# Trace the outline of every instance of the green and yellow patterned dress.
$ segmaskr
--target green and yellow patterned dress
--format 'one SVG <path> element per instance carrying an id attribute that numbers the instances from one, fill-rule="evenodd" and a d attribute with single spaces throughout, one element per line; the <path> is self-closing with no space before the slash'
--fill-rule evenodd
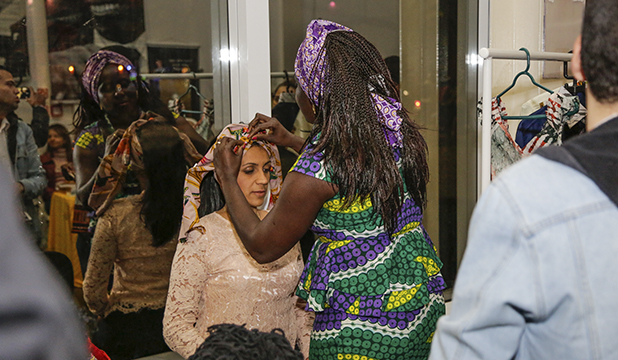
<path id="1" fill-rule="evenodd" d="M 337 195 L 325 203 L 317 216 L 311 230 L 319 237 L 314 245 L 297 289 L 297 295 L 307 300 L 307 309 L 317 313 L 311 338 L 310 360 L 351 359 L 355 360 L 386 359 L 427 359 L 437 320 L 445 311 L 442 291 L 446 287 L 440 271 L 442 264 L 428 235 L 422 225 L 422 210 L 406 192 L 402 208 L 398 216 L 396 230 L 391 238 L 386 232 L 380 215 L 373 216 L 371 199 L 357 200 L 349 209 L 341 210 L 341 197 Z M 324 168 L 321 154 L 310 156 L 311 144 L 301 155 L 291 170 L 330 182 L 328 171 Z M 401 165 L 396 151 L 397 164 Z"/>

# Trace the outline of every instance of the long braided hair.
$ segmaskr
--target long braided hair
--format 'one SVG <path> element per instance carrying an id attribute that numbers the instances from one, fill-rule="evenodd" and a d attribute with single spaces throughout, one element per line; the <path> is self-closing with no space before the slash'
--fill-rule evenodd
<path id="1" fill-rule="evenodd" d="M 312 153 L 323 152 L 324 162 L 331 173 L 331 179 L 339 188 L 339 193 L 344 198 L 343 209 L 350 207 L 355 200 L 370 197 L 375 215 L 380 214 L 387 233 L 392 235 L 396 227 L 398 214 L 402 206 L 404 192 L 408 192 L 416 204 L 424 208 L 426 204 L 426 186 L 429 176 L 426 157 L 427 145 L 420 133 L 420 127 L 412 121 L 404 108 L 398 112 L 402 119 L 403 148 L 398 151 L 403 167 L 403 175 L 399 171 L 393 149 L 385 137 L 385 131 L 375 110 L 371 92 L 400 101 L 399 95 L 384 62 L 377 49 L 359 33 L 348 31 L 336 31 L 327 35 L 322 50 L 325 54 L 318 55 L 324 59 L 323 74 L 317 75 L 323 82 L 317 103 L 316 118 L 310 138 L 318 138 Z"/>

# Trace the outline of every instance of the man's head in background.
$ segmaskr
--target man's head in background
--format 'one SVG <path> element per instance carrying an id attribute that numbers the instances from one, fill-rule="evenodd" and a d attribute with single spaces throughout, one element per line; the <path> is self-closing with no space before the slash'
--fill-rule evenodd
<path id="1" fill-rule="evenodd" d="M 20 100 L 18 96 L 19 92 L 12 74 L 6 67 L 0 65 L 0 119 L 4 118 L 10 113 L 14 111 L 18 108 Z"/>

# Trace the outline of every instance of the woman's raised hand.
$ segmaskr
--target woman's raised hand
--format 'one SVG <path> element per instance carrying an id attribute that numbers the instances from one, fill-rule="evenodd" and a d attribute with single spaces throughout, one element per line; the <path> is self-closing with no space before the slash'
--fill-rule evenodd
<path id="1" fill-rule="evenodd" d="M 275 118 L 269 117 L 258 112 L 250 123 L 248 128 L 249 130 L 248 138 L 267 141 L 276 145 L 290 147 L 299 153 L 305 141 L 302 138 L 298 137 L 291 133 Z"/>
<path id="2" fill-rule="evenodd" d="M 223 137 L 216 142 L 214 150 L 214 157 L 213 161 L 215 169 L 215 174 L 219 182 L 222 187 L 230 182 L 236 183 L 243 153 L 243 149 L 244 142 L 227 137 Z"/>
<path id="3" fill-rule="evenodd" d="M 104 156 L 106 156 L 115 152 L 124 134 L 125 130 L 121 129 L 117 129 L 114 133 L 110 135 L 106 138 Z"/>
<path id="4" fill-rule="evenodd" d="M 140 119 L 157 121 L 163 123 L 168 123 L 168 120 L 164 117 L 152 111 L 148 111 L 141 114 Z"/>

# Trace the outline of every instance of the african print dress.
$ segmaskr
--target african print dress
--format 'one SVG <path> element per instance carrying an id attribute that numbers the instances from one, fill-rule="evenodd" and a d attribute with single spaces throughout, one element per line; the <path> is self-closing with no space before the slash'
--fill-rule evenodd
<path id="1" fill-rule="evenodd" d="M 406 192 L 402 208 L 399 214 L 395 232 L 391 238 L 386 234 L 380 215 L 373 216 L 371 200 L 357 201 L 347 209 L 341 210 L 342 198 L 337 195 L 325 203 L 317 216 L 312 228 L 318 239 L 314 245 L 297 289 L 297 295 L 307 300 L 307 309 L 317 313 L 311 338 L 310 351 L 310 360 L 352 359 L 357 360 L 386 359 L 427 359 L 437 320 L 445 311 L 442 290 L 446 287 L 440 271 L 442 264 L 428 235 L 422 225 L 422 211 Z M 323 165 L 321 154 L 310 156 L 311 144 L 301 155 L 292 170 L 329 182 L 331 178 Z M 397 162 L 401 169 L 401 162 L 396 151 Z"/>

